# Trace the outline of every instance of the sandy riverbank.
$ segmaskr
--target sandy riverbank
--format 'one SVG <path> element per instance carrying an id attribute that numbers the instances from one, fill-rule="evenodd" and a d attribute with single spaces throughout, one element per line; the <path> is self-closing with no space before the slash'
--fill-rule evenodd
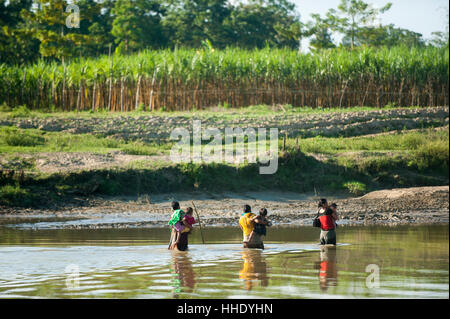
<path id="1" fill-rule="evenodd" d="M 83 206 L 69 206 L 54 210 L 19 209 L 0 207 L 0 213 L 4 216 L 52 216 L 64 218 L 84 219 L 84 223 L 76 223 L 62 224 L 61 228 L 116 228 L 139 227 L 165 227 L 170 214 L 170 200 L 179 200 L 183 208 L 191 205 L 193 199 L 199 211 L 204 225 L 215 226 L 235 225 L 244 204 L 250 204 L 256 212 L 260 207 L 266 207 L 275 225 L 310 225 L 316 213 L 316 202 L 319 197 L 313 194 L 298 194 L 291 192 L 248 192 L 243 194 L 229 193 L 214 194 L 200 193 L 162 194 L 153 196 L 102 198 L 92 198 L 83 202 Z M 377 191 L 369 193 L 362 197 L 350 198 L 321 194 L 330 201 L 338 204 L 341 220 L 340 225 L 363 224 L 441 223 L 448 223 L 449 215 L 449 185 L 438 187 L 420 187 Z"/>

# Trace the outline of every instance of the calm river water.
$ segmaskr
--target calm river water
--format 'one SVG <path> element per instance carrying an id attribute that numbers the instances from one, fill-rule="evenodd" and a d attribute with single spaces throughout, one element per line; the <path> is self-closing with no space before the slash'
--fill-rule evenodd
<path id="1" fill-rule="evenodd" d="M 317 243 L 319 232 L 311 227 L 275 227 L 269 228 L 265 251 L 240 248 L 241 233 L 238 227 L 211 227 L 203 230 L 206 244 L 202 244 L 198 228 L 190 238 L 190 248 L 188 252 L 174 252 L 166 250 L 170 230 L 161 228 L 131 229 L 27 229 L 11 227 L 15 220 L 0 222 L 0 298 L 449 298 L 449 248 L 448 225 L 414 226 L 350 226 L 338 228 L 338 248 L 321 249 Z"/>

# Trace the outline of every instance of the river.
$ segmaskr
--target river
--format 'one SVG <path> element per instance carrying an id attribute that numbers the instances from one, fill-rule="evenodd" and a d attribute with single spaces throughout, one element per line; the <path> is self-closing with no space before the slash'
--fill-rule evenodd
<path id="1" fill-rule="evenodd" d="M 23 226 L 43 221 L 30 218 L 26 219 L 3 218 L 0 223 L 0 298 L 259 298 L 449 298 L 449 255 L 448 224 L 436 225 L 366 226 L 342 226 L 338 228 L 338 247 L 321 249 L 317 243 L 319 230 L 305 226 L 274 226 L 268 230 L 265 250 L 243 249 L 240 244 L 241 234 L 238 227 L 211 227 L 204 229 L 204 245 L 198 228 L 191 236 L 189 252 L 174 252 L 166 249 L 170 231 L 166 228 L 85 229 L 32 228 Z M 45 225 L 61 222 L 56 219 L 45 221 Z"/>

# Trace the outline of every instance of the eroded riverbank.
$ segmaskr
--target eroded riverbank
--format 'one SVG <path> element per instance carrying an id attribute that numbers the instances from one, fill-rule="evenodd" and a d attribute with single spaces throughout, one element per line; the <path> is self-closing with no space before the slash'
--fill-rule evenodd
<path id="1" fill-rule="evenodd" d="M 203 225 L 212 226 L 232 226 L 236 224 L 244 204 L 250 204 L 255 212 L 262 207 L 267 208 L 274 225 L 310 225 L 317 211 L 316 203 L 319 196 L 312 194 L 299 194 L 291 192 L 247 192 L 242 194 L 230 193 L 213 194 L 209 193 L 196 193 L 162 194 L 153 196 L 101 198 L 92 198 L 78 207 L 70 206 L 56 210 L 23 209 L 5 208 L 0 210 L 3 221 L 18 219 L 15 227 L 30 229 L 55 229 L 67 228 L 71 229 L 132 228 L 165 227 L 170 216 L 170 200 L 179 200 L 182 207 L 192 206 L 193 200 L 199 211 Z M 378 191 L 369 193 L 364 196 L 351 198 L 340 196 L 328 196 L 324 193 L 321 197 L 327 197 L 329 202 L 337 202 L 341 225 L 406 224 L 431 224 L 448 223 L 449 215 L 449 186 L 421 187 Z"/>

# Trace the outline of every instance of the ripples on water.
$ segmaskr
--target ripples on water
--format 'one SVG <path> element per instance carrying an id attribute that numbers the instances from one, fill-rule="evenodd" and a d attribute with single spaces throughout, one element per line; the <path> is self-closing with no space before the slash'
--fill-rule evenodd
<path id="1" fill-rule="evenodd" d="M 345 227 L 338 229 L 338 240 L 343 243 L 336 248 L 322 249 L 316 244 L 317 230 L 310 227 L 276 227 L 269 230 L 265 251 L 241 248 L 239 230 L 235 228 L 217 228 L 205 230 L 205 237 L 209 243 L 205 245 L 200 244 L 198 232 L 192 236 L 189 252 L 175 252 L 167 250 L 168 229 L 126 230 L 47 230 L 29 231 L 0 227 L 0 298 L 252 298 L 448 298 L 448 225 L 443 226 Z M 366 267 L 370 264 L 378 265 L 380 272 L 380 288 L 368 288 Z"/>

